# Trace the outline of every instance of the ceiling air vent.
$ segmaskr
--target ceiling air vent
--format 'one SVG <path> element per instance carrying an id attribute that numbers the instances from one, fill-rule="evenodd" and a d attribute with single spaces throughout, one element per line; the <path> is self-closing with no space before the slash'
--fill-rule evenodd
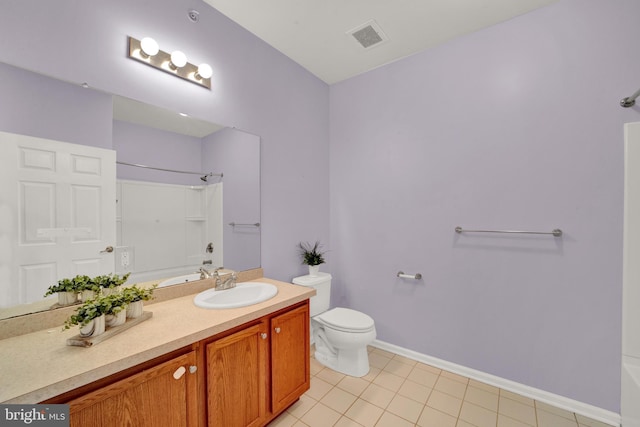
<path id="1" fill-rule="evenodd" d="M 362 47 L 369 48 L 377 45 L 387 40 L 386 36 L 378 24 L 373 19 L 348 32 L 350 34 L 357 40 Z"/>

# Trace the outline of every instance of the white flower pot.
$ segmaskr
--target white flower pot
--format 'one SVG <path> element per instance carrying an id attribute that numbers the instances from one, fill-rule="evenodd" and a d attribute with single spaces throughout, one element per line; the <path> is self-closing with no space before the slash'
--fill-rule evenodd
<path id="1" fill-rule="evenodd" d="M 105 314 L 93 319 L 86 325 L 80 327 L 80 337 L 94 337 L 104 333 L 105 329 Z"/>
<path id="2" fill-rule="evenodd" d="M 141 300 L 139 301 L 132 302 L 127 306 L 126 313 L 126 317 L 129 318 L 136 318 L 142 315 L 143 311 L 143 301 Z"/>
<path id="3" fill-rule="evenodd" d="M 117 287 L 109 288 L 102 288 L 102 292 L 104 296 L 107 296 L 112 294 L 117 293 L 120 291 L 120 286 L 115 286 Z"/>
<path id="4" fill-rule="evenodd" d="M 115 314 L 109 314 L 105 316 L 105 320 L 106 326 L 111 327 L 119 326 L 125 323 L 126 321 L 126 316 L 127 313 L 126 308 Z"/>
<path id="5" fill-rule="evenodd" d="M 94 299 L 96 295 L 95 291 L 91 290 L 83 290 L 81 293 L 81 299 L 84 303 L 85 302 L 89 300 Z"/>
<path id="6" fill-rule="evenodd" d="M 312 277 L 316 277 L 318 272 L 319 272 L 319 265 L 313 265 L 315 266 L 310 265 L 308 266 L 309 270 L 309 275 Z"/>
<path id="7" fill-rule="evenodd" d="M 77 293 L 73 292 L 59 292 L 57 293 L 58 297 L 58 304 L 62 306 L 72 305 L 76 303 L 77 301 Z"/>

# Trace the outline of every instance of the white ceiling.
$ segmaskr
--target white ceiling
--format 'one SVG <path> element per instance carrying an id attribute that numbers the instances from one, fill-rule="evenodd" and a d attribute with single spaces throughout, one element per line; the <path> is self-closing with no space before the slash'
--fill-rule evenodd
<path id="1" fill-rule="evenodd" d="M 559 0 L 203 0 L 207 3 L 293 60 L 327 83 L 332 84 L 442 43 L 455 37 L 490 26 L 555 2 Z M 349 33 L 371 20 L 375 21 L 389 40 L 365 49 Z"/>

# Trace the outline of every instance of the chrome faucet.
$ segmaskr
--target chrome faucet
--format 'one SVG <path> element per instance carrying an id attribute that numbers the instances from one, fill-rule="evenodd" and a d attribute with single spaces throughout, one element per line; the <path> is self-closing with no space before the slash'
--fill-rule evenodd
<path id="1" fill-rule="evenodd" d="M 200 280 L 202 280 L 207 279 L 212 277 L 213 273 L 212 273 L 203 267 L 200 267 L 197 273 L 200 273 Z"/>
<path id="2" fill-rule="evenodd" d="M 215 290 L 224 290 L 236 287 L 237 274 L 234 270 L 227 274 L 220 275 L 219 271 L 222 267 L 214 271 L 213 276 L 215 279 Z"/>

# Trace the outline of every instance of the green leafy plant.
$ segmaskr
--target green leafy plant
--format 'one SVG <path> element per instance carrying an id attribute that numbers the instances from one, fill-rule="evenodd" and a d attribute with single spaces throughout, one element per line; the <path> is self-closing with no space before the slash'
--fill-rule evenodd
<path id="1" fill-rule="evenodd" d="M 121 277 L 114 273 L 110 274 L 98 276 L 92 279 L 93 283 L 99 288 L 114 288 L 123 284 L 126 282 L 131 273 L 127 273 Z"/>
<path id="2" fill-rule="evenodd" d="M 326 252 L 319 250 L 322 246 L 317 240 L 313 245 L 307 242 L 300 242 L 298 246 L 300 255 L 302 260 L 302 264 L 313 266 L 319 265 L 325 263 L 324 255 Z"/>
<path id="3" fill-rule="evenodd" d="M 92 320 L 104 314 L 116 314 L 127 308 L 128 301 L 123 292 L 119 292 L 106 296 L 102 296 L 87 301 L 77 308 L 74 314 L 72 315 L 65 321 L 63 329 L 68 329 L 75 325 L 86 326 Z"/>
<path id="4" fill-rule="evenodd" d="M 156 284 L 149 288 L 141 288 L 136 285 L 124 288 L 122 291 L 123 294 L 128 303 L 139 301 L 147 301 L 153 298 L 153 293 L 158 284 Z"/>
<path id="5" fill-rule="evenodd" d="M 45 297 L 60 292 L 79 292 L 86 289 L 93 289 L 92 287 L 94 286 L 90 277 L 85 275 L 79 275 L 75 277 L 70 279 L 66 278 L 59 280 L 57 284 L 50 286 L 44 296 Z"/>

